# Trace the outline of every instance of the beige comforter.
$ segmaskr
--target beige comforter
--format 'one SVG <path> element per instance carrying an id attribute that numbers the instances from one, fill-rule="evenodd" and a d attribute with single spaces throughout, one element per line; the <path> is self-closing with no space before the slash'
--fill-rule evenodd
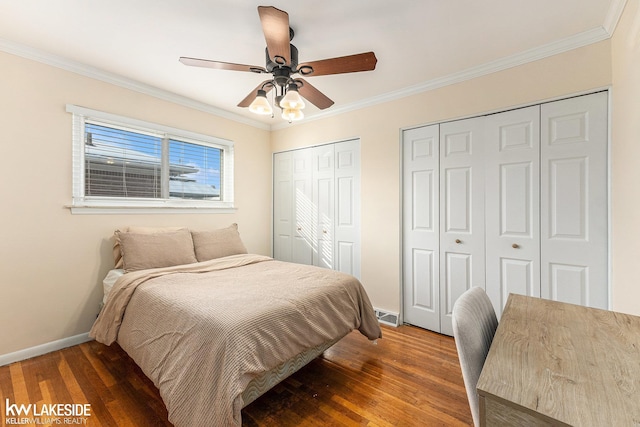
<path id="1" fill-rule="evenodd" d="M 158 387 L 168 410 L 169 420 L 177 426 L 224 426 L 241 424 L 242 392 L 251 379 L 308 349 L 357 329 L 371 340 L 382 336 L 373 308 L 361 284 L 351 276 L 331 270 L 277 261 L 258 255 L 236 255 L 197 264 L 127 273 L 116 282 L 107 302 L 89 334 L 104 344 L 119 343 Z"/>

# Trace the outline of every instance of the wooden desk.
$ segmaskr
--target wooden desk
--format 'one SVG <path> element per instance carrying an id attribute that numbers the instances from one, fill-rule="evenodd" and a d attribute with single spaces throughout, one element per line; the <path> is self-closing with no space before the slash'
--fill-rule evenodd
<path id="1" fill-rule="evenodd" d="M 512 294 L 509 297 L 477 385 L 482 425 L 508 425 L 635 426 L 640 426 L 640 317 L 535 298 Z"/>

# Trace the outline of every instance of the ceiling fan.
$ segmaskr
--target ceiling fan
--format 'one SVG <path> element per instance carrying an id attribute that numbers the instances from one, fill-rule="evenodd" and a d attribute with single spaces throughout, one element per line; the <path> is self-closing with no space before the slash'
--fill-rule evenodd
<path id="1" fill-rule="evenodd" d="M 271 6 L 258 6 L 258 11 L 266 41 L 266 66 L 264 67 L 185 57 L 179 59 L 184 65 L 217 69 L 271 74 L 273 77 L 261 83 L 238 104 L 239 107 L 249 107 L 253 113 L 273 115 L 273 111 L 265 96 L 271 89 L 275 89 L 275 104 L 283 110 L 283 117 L 289 121 L 301 119 L 304 102 L 301 97 L 307 100 L 320 109 L 325 109 L 334 104 L 332 100 L 302 78 L 293 76 L 297 74 L 301 76 L 318 76 L 375 70 L 377 60 L 373 52 L 369 52 L 302 63 L 298 63 L 298 49 L 290 43 L 294 36 L 294 31 L 290 28 L 288 13 Z"/>

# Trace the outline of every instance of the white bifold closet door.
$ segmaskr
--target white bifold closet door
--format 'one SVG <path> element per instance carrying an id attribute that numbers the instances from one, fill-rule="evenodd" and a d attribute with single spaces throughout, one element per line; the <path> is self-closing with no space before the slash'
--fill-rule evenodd
<path id="1" fill-rule="evenodd" d="M 440 279 L 440 332 L 453 335 L 451 316 L 454 303 L 460 295 L 473 286 L 485 287 L 485 258 L 484 171 L 483 136 L 484 122 L 483 118 L 474 118 L 440 124 Z"/>
<path id="2" fill-rule="evenodd" d="M 403 281 L 404 285 L 403 298 L 403 308 L 404 322 L 435 331 L 440 331 L 440 295 L 439 270 L 440 266 L 439 243 L 440 238 L 439 217 L 439 125 L 433 125 L 403 131 Z"/>
<path id="3" fill-rule="evenodd" d="M 274 156 L 273 169 L 273 214 L 274 218 L 273 227 L 273 258 L 284 261 L 292 262 L 293 248 L 293 237 L 295 226 L 295 213 L 293 207 L 293 157 L 292 152 L 283 152 Z"/>
<path id="4" fill-rule="evenodd" d="M 274 258 L 281 260 L 324 267 L 346 272 L 355 276 L 360 277 L 360 190 L 359 139 L 274 154 L 273 221 L 274 221 L 273 250 Z"/>
<path id="5" fill-rule="evenodd" d="M 541 297 L 549 299 L 604 309 L 608 309 L 608 205 L 607 188 L 608 92 L 602 92 L 549 103 L 541 105 L 541 266 Z"/>
<path id="6" fill-rule="evenodd" d="M 312 183 L 315 206 L 307 216 L 314 222 L 314 241 L 317 242 L 317 250 L 313 251 L 312 264 L 323 267 L 333 269 L 334 265 L 334 249 L 333 245 L 334 233 L 334 157 L 335 153 L 333 144 L 329 144 L 316 147 L 310 150 L 311 152 L 313 163 Z"/>
<path id="7" fill-rule="evenodd" d="M 483 122 L 477 118 L 406 130 L 403 134 L 403 310 L 404 322 L 452 335 L 451 316 L 453 304 L 462 293 L 472 286 L 485 286 L 484 225 L 484 178 L 482 136 Z"/>
<path id="8" fill-rule="evenodd" d="M 360 200 L 361 189 L 360 172 L 360 140 L 350 140 L 334 144 L 334 156 L 335 160 L 334 173 L 335 188 L 334 227 L 334 262 L 333 269 L 350 274 L 358 278 L 361 276 L 361 250 L 360 219 L 361 215 Z"/>
<path id="9" fill-rule="evenodd" d="M 540 105 L 486 116 L 485 168 L 486 186 L 486 290 L 493 304 L 499 319 L 509 293 L 514 293 L 540 297 L 540 185 L 539 181 L 540 145 Z"/>
<path id="10" fill-rule="evenodd" d="M 602 92 L 474 118 L 432 125 L 403 131 L 403 321 L 451 336 L 451 312 L 456 299 L 470 287 L 479 286 L 486 290 L 499 318 L 510 292 L 605 309 L 609 306 L 608 263 L 608 199 L 607 192 L 608 92 Z"/>
<path id="11" fill-rule="evenodd" d="M 299 150 L 291 152 L 292 160 L 292 185 L 293 187 L 291 211 L 292 223 L 292 243 L 291 248 L 292 254 L 290 260 L 292 262 L 304 264 L 312 264 L 314 260 L 314 254 L 317 250 L 316 235 L 317 226 L 316 221 L 315 206 L 312 175 L 313 171 L 313 151 Z"/>

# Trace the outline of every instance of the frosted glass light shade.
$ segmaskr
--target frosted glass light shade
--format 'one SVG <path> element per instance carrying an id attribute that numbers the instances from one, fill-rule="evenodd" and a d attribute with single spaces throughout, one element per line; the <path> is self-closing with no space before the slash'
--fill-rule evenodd
<path id="1" fill-rule="evenodd" d="M 256 97 L 250 105 L 249 110 L 254 113 L 262 115 L 271 115 L 273 111 L 271 106 L 268 101 L 266 97 L 266 91 L 262 90 L 258 90 Z"/>
<path id="2" fill-rule="evenodd" d="M 280 102 L 280 106 L 283 110 L 288 109 L 300 110 L 305 108 L 305 104 L 301 96 L 299 95 L 297 86 L 294 84 L 289 84 L 287 90 L 286 94 Z"/>
<path id="3" fill-rule="evenodd" d="M 295 121 L 300 120 L 304 118 L 304 115 L 302 111 L 298 109 L 294 109 L 284 108 L 282 114 L 282 118 L 291 122 L 291 121 Z"/>

